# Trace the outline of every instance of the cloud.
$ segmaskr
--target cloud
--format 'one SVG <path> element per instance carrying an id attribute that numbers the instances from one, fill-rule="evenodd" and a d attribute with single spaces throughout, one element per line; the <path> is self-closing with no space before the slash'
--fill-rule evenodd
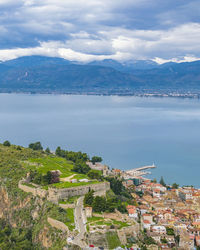
<path id="1" fill-rule="evenodd" d="M 0 59 L 5 60 L 25 55 L 33 55 L 38 54 L 50 56 L 57 56 L 72 60 L 86 61 L 110 58 L 118 60 L 143 59 L 154 59 L 158 61 L 167 60 L 189 60 L 200 57 L 200 47 L 199 43 L 200 35 L 200 15 L 199 17 L 200 5 L 199 0 L 166 1 L 160 0 L 84 0 L 46 0 L 42 1 L 30 0 L 0 0 Z"/>

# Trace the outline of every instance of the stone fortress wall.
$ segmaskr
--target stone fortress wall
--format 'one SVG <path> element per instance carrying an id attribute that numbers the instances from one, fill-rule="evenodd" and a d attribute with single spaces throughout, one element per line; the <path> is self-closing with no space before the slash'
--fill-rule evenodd
<path id="1" fill-rule="evenodd" d="M 80 186 L 70 188 L 58 189 L 54 188 L 50 188 L 47 190 L 45 190 L 40 187 L 31 187 L 24 184 L 25 180 L 21 180 L 18 185 L 19 188 L 24 191 L 32 193 L 34 196 L 38 196 L 42 198 L 45 197 L 47 197 L 47 201 L 48 200 L 54 203 L 58 203 L 59 200 L 64 199 L 75 196 L 82 196 L 89 192 L 90 190 L 94 190 L 96 192 L 105 192 L 110 189 L 110 183 L 106 182 L 95 184 L 91 184 Z"/>
<path id="2" fill-rule="evenodd" d="M 102 191 L 106 191 L 110 189 L 110 183 L 106 182 L 102 183 L 85 185 L 76 187 L 68 188 L 61 189 L 49 188 L 48 193 L 48 200 L 52 201 L 52 202 L 57 200 L 68 198 L 68 197 L 79 196 L 85 195 L 87 193 L 91 190 L 94 190 L 95 192 Z"/>
<path id="3" fill-rule="evenodd" d="M 64 223 L 57 220 L 53 219 L 49 217 L 48 218 L 47 220 L 51 226 L 56 228 L 62 231 L 62 232 L 66 232 L 69 233 L 69 229 L 68 228 Z"/>
<path id="4" fill-rule="evenodd" d="M 19 188 L 25 192 L 27 192 L 31 193 L 35 196 L 38 196 L 42 198 L 47 196 L 48 192 L 48 191 L 43 189 L 39 187 L 31 187 L 24 184 L 25 183 L 27 183 L 23 180 L 21 180 L 20 182 L 19 180 L 18 187 Z"/>

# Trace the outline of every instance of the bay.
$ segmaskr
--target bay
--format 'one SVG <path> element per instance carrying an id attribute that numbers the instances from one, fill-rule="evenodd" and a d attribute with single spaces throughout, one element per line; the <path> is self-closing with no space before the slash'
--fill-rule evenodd
<path id="1" fill-rule="evenodd" d="M 68 150 L 80 151 L 87 152 L 90 156 L 95 155 L 99 155 L 103 157 L 105 163 L 112 168 L 118 168 L 125 170 L 155 163 L 157 168 L 153 170 L 150 177 L 159 179 L 162 175 L 167 183 L 171 183 L 176 182 L 182 185 L 191 185 L 200 186 L 200 100 L 196 99 L 138 97 L 104 96 L 66 95 L 40 95 L 18 94 L 0 94 L 0 142 L 7 140 L 14 144 L 26 146 L 31 142 L 41 141 L 44 147 L 49 146 L 52 151 L 58 146 Z"/>

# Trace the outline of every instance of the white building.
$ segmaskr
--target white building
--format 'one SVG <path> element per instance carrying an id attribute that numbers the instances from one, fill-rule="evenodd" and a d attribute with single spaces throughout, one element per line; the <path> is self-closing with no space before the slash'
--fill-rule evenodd
<path id="1" fill-rule="evenodd" d="M 160 234 L 166 234 L 166 230 L 165 226 L 159 225 L 155 225 L 151 227 L 152 232 L 154 232 Z"/>

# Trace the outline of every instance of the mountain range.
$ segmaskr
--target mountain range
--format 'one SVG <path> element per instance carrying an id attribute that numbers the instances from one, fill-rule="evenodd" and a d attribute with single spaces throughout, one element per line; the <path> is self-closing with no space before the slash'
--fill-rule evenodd
<path id="1" fill-rule="evenodd" d="M 200 61 L 180 63 L 168 63 L 160 65 L 153 61 L 147 60 L 133 61 L 129 61 L 122 63 L 112 60 L 95 61 L 83 64 L 66 60 L 61 58 L 38 56 L 26 56 L 0 63 L 0 92 L 20 92 L 43 93 L 57 93 L 112 94 L 133 94 L 156 93 L 166 94 L 171 93 L 200 93 Z"/>

